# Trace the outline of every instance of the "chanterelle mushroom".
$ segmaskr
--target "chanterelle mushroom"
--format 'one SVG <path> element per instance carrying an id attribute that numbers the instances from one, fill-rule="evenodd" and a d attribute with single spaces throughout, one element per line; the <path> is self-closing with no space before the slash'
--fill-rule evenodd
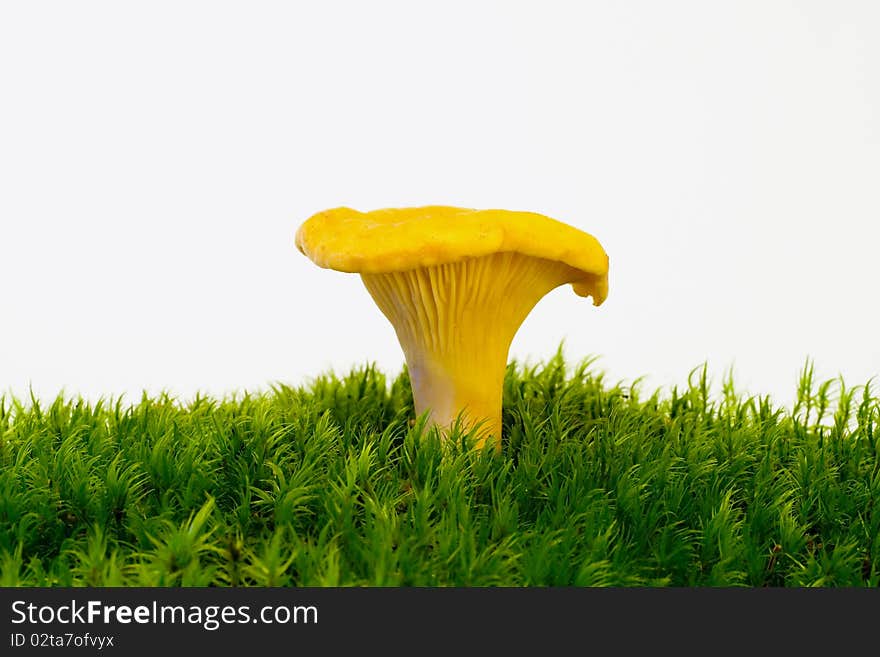
<path id="1" fill-rule="evenodd" d="M 365 214 L 346 207 L 319 212 L 303 223 L 296 234 L 296 247 L 321 267 L 361 274 L 363 283 L 394 328 L 406 358 L 417 414 L 428 412 L 431 421 L 446 428 L 461 414 L 468 423 L 478 423 L 478 445 L 489 439 L 500 449 L 502 388 L 510 344 L 518 328 L 537 302 L 554 288 L 569 282 L 578 296 L 591 296 L 595 306 L 603 302 L 607 294 L 608 257 L 598 241 L 587 233 L 540 214 L 500 210 L 477 210 L 440 206 L 375 210 Z"/>

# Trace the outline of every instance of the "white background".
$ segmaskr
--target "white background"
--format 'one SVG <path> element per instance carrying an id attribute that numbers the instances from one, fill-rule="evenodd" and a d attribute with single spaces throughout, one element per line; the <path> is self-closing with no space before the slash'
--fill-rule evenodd
<path id="1" fill-rule="evenodd" d="M 611 258 L 610 297 L 600 309 L 560 287 L 541 302 L 516 336 L 511 356 L 534 363 L 551 356 L 562 339 L 572 360 L 592 354 L 613 382 L 646 375 L 650 387 L 683 383 L 689 370 L 706 361 L 717 382 L 731 365 L 742 390 L 790 400 L 799 370 L 809 355 L 823 378 L 842 374 L 852 386 L 880 374 L 880 2 L 548 2 L 164 2 L 0 2 L 0 391 L 50 398 L 60 390 L 89 397 L 167 390 L 180 396 L 265 389 L 274 380 L 297 384 L 332 367 L 341 373 L 367 360 L 394 374 L 404 362 L 393 331 L 355 276 L 319 269 L 295 250 L 296 227 L 315 211 L 344 204 L 358 209 L 429 204 L 530 210 L 547 214 L 598 236 Z"/>

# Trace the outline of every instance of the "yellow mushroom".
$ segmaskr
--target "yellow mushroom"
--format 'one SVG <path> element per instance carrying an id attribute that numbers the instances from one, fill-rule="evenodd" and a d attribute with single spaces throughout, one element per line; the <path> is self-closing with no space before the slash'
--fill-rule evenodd
<path id="1" fill-rule="evenodd" d="M 502 390 L 510 343 L 521 324 L 538 301 L 555 287 L 569 283 L 577 295 L 592 297 L 594 305 L 602 304 L 607 294 L 608 256 L 594 236 L 540 214 L 502 210 L 478 210 L 441 206 L 385 209 L 364 213 L 344 207 L 317 213 L 302 224 L 295 237 L 298 249 L 321 267 L 360 274 L 369 293 L 394 327 L 406 359 L 417 414 L 428 413 L 430 422 L 448 428 L 459 416 L 476 430 L 478 447 L 489 440 L 500 450 Z"/>

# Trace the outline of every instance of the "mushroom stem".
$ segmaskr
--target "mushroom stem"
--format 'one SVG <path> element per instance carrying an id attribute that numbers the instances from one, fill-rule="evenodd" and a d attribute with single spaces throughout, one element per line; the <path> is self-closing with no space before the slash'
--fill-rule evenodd
<path id="1" fill-rule="evenodd" d="M 393 326 L 405 355 L 412 385 L 416 414 L 428 412 L 430 422 L 448 429 L 460 415 L 467 427 L 479 423 L 476 446 L 481 447 L 489 440 L 500 451 L 503 382 L 510 345 L 520 325 L 539 300 L 554 288 L 572 280 L 572 268 L 562 263 L 512 252 L 504 252 L 400 272 L 361 274 L 368 291 Z"/>

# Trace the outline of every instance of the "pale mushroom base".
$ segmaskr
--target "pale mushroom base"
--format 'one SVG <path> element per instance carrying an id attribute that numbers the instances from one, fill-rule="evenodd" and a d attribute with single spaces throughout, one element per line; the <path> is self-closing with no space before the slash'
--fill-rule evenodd
<path id="1" fill-rule="evenodd" d="M 476 427 L 477 446 L 482 447 L 488 440 L 499 450 L 501 445 L 501 418 L 503 383 L 510 345 L 520 325 L 539 300 L 554 288 L 584 277 L 582 273 L 562 263 L 512 252 L 503 252 L 434 266 L 398 272 L 361 275 L 365 286 L 381 310 L 393 325 L 405 355 L 411 381 L 416 415 L 427 413 L 431 422 L 446 430 L 460 417 L 466 428 Z"/>

